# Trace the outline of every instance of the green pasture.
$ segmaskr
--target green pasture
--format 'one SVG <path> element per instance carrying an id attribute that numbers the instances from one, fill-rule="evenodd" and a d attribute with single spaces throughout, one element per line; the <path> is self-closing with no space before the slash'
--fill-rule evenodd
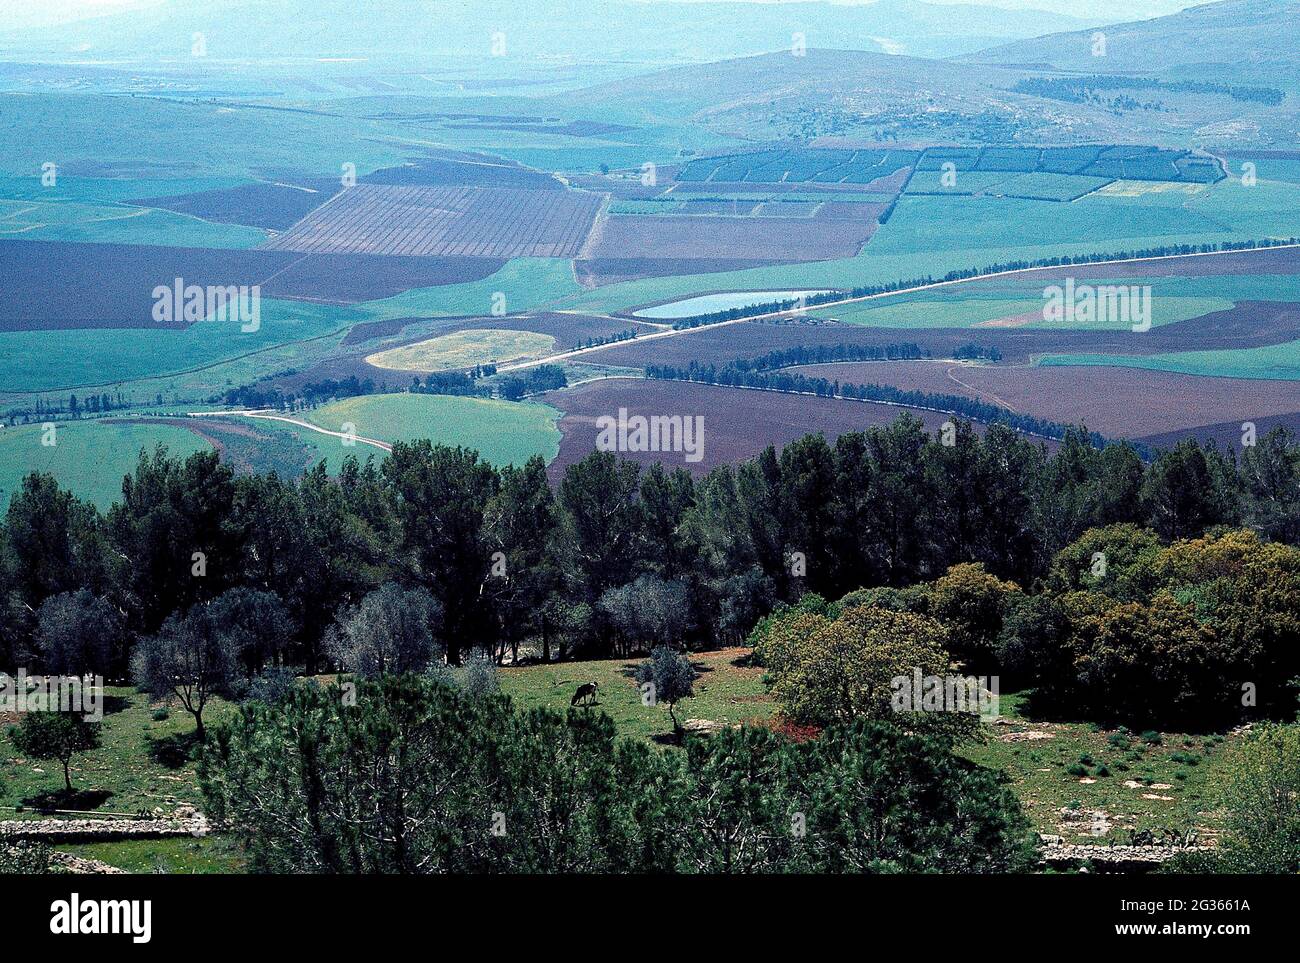
<path id="1" fill-rule="evenodd" d="M 410 394 L 367 395 L 337 401 L 305 413 L 304 419 L 330 431 L 347 432 L 346 425 L 354 425 L 356 435 L 388 442 L 428 439 L 441 444 L 466 447 L 478 451 L 484 459 L 498 465 L 509 464 L 520 465 L 533 455 L 541 455 L 548 463 L 558 455 L 561 434 L 555 424 L 562 413 L 549 406 L 535 403 L 436 395 Z M 342 457 L 352 453 L 362 458 L 375 452 L 371 445 L 345 446 L 343 440 L 322 436 L 321 448 L 326 451 L 333 445 Z"/>
<path id="2" fill-rule="evenodd" d="M 49 436 L 40 423 L 0 428 L 0 507 L 7 505 L 10 498 L 21 486 L 22 478 L 34 471 L 50 473 L 66 488 L 103 509 L 121 497 L 122 478 L 134 470 L 141 449 L 152 449 L 159 444 L 165 445 L 172 455 L 185 456 L 211 447 L 206 441 L 185 429 L 168 425 L 116 423 L 98 419 L 54 422 L 53 446 L 41 444 Z"/>

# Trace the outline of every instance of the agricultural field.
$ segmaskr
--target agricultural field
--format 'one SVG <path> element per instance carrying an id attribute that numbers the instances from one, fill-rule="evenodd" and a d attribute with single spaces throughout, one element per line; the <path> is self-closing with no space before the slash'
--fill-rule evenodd
<path id="1" fill-rule="evenodd" d="M 611 377 L 540 395 L 540 399 L 564 412 L 558 423 L 563 436 L 556 460 L 550 464 L 550 477 L 558 480 L 564 468 L 596 450 L 599 431 L 597 420 L 603 417 L 616 418 L 621 407 L 630 415 L 666 415 L 703 418 L 701 459 L 688 462 L 685 452 L 623 452 L 622 456 L 646 465 L 661 460 L 667 468 L 683 467 L 697 474 L 756 455 L 769 445 L 779 446 L 807 434 L 821 432 L 831 440 L 846 432 L 892 423 L 904 411 L 917 415 L 932 432 L 950 418 L 946 414 L 889 405 L 693 383 Z"/>
<path id="2" fill-rule="evenodd" d="M 142 206 L 161 209 L 192 216 L 205 221 L 242 225 L 276 232 L 287 229 L 311 211 L 330 200 L 341 189 L 338 180 L 322 180 L 314 184 L 306 185 L 260 182 L 167 197 L 144 197 L 135 202 Z"/>
<path id="3" fill-rule="evenodd" d="M 590 258 L 596 260 L 624 257 L 635 252 L 652 252 L 656 258 L 687 259 L 699 262 L 699 273 L 717 269 L 717 263 L 732 259 L 756 259 L 785 262 L 813 261 L 855 257 L 877 228 L 875 220 L 837 220 L 789 216 L 735 217 L 716 214 L 712 216 L 670 215 L 611 215 L 601 222 L 589 251 Z"/>
<path id="4" fill-rule="evenodd" d="M 1226 377 L 1208 377 L 1125 367 L 1080 367 L 989 364 L 947 361 L 905 361 L 819 364 L 800 366 L 789 370 L 842 382 L 887 384 L 903 389 L 964 396 L 997 404 L 1013 412 L 1029 414 L 1060 423 L 1085 422 L 1090 429 L 1109 437 L 1143 441 L 1154 436 L 1187 435 L 1204 426 L 1235 419 L 1239 445 L 1242 422 L 1263 423 L 1266 419 L 1300 413 L 1300 393 L 1294 385 Z"/>
<path id="5" fill-rule="evenodd" d="M 446 319 L 486 315 L 499 302 L 518 312 L 541 306 L 580 289 L 568 260 L 523 257 L 512 260 L 483 279 L 408 290 L 392 296 L 351 306 L 262 298 L 260 328 L 244 332 L 240 324 L 213 318 L 179 330 L 161 330 L 154 326 L 108 331 L 94 329 L 81 322 L 55 340 L 35 330 L 0 332 L 5 351 L 0 357 L 0 397 L 15 395 L 24 399 L 43 392 L 65 392 L 100 385 L 122 391 L 139 402 L 159 392 L 200 402 L 223 390 L 291 370 L 303 370 L 342 353 L 342 342 L 356 325 L 419 318 L 422 329 L 411 333 L 428 337 L 453 325 Z M 75 310 L 77 290 L 89 290 L 89 278 L 83 288 L 72 287 L 67 297 Z M 43 277 L 44 268 L 36 264 L 35 278 Z M 438 259 L 419 259 L 436 266 Z"/>
<path id="6" fill-rule="evenodd" d="M 731 270 L 721 263 L 706 277 L 644 277 L 602 286 L 567 301 L 568 308 L 613 312 L 711 291 L 777 290 L 805 288 L 847 288 L 941 275 L 951 270 L 976 269 L 1016 259 L 1035 260 L 1047 249 L 1059 256 L 1127 255 L 1157 246 L 1214 243 L 1253 238 L 1291 238 L 1300 213 L 1300 187 L 1270 180 L 1249 188 L 1234 179 L 1211 184 L 1195 184 L 1176 191 L 1159 191 L 1135 197 L 1107 196 L 1098 190 L 1070 202 L 984 195 L 964 196 L 904 195 L 858 255 L 842 259 Z"/>
<path id="7" fill-rule="evenodd" d="M 763 183 L 850 184 L 857 186 L 868 185 L 901 169 L 916 164 L 918 152 L 903 150 L 827 150 L 779 150 L 717 156 L 690 161 L 678 172 L 676 180 L 686 182 L 729 183 L 736 182 Z"/>
<path id="8" fill-rule="evenodd" d="M 13 238 L 65 242 L 126 243 L 237 249 L 253 247 L 265 239 L 267 233 L 253 227 L 209 223 L 167 211 L 126 205 L 65 202 L 0 200 L 0 240 Z"/>
<path id="9" fill-rule="evenodd" d="M 265 245 L 270 250 L 310 253 L 357 253 L 424 257 L 465 256 L 500 258 L 527 257 L 574 257 L 581 247 L 604 200 L 600 194 L 571 191 L 531 191 L 502 188 L 449 187 L 445 188 L 384 186 L 365 184 L 350 188 Z"/>
<path id="10" fill-rule="evenodd" d="M 122 478 L 133 471 L 142 450 L 152 451 L 158 445 L 164 445 L 172 455 L 182 457 L 197 451 L 209 450 L 212 446 L 208 441 L 175 424 L 95 419 L 56 422 L 52 437 L 41 424 L 10 425 L 0 429 L 0 508 L 7 506 L 12 495 L 21 488 L 23 478 L 34 471 L 53 474 L 63 486 L 103 509 L 121 498 Z M 54 444 L 42 444 L 52 439 Z"/>
<path id="11" fill-rule="evenodd" d="M 387 443 L 427 438 L 437 443 L 474 449 L 495 465 L 520 465 L 536 454 L 551 462 L 559 451 L 560 433 L 555 424 L 561 413 L 547 404 L 510 402 L 501 400 L 416 394 L 367 395 L 338 401 L 302 413 L 302 419 L 328 432 L 343 433 L 351 431 L 359 438 L 371 438 Z M 325 439 L 323 449 L 336 448 L 339 463 L 348 453 L 366 457 L 377 452 L 359 442 L 348 447 L 343 438 Z"/>
<path id="12" fill-rule="evenodd" d="M 556 338 L 533 332 L 499 329 L 465 329 L 402 347 L 394 348 L 368 356 L 365 361 L 374 367 L 393 370 L 430 372 L 465 368 L 483 364 L 503 364 L 532 359 L 546 354 L 555 348 Z"/>

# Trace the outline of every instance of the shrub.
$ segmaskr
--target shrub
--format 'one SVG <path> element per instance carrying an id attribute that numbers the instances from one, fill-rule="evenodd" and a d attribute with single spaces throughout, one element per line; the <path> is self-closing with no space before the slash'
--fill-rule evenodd
<path id="1" fill-rule="evenodd" d="M 946 646 L 947 632 L 934 619 L 876 607 L 849 607 L 833 620 L 819 614 L 794 611 L 767 627 L 762 649 L 770 688 L 785 717 L 796 723 L 825 726 L 862 719 L 896 720 L 895 696 L 901 679 L 910 693 L 914 673 L 919 670 L 922 677 L 945 677 L 954 671 Z M 945 733 L 952 737 L 971 733 L 979 726 L 977 715 L 958 712 L 924 712 L 915 706 L 906 711 L 906 726 L 934 734 Z"/>
<path id="2" fill-rule="evenodd" d="M 485 698 L 499 693 L 500 687 L 496 663 L 488 656 L 476 653 L 466 660 L 458 675 L 457 680 L 462 690 L 472 698 Z"/>
<path id="3" fill-rule="evenodd" d="M 246 699 L 261 701 L 270 704 L 281 702 L 291 694 L 297 684 L 297 674 L 292 668 L 285 666 L 266 666 L 252 681 L 247 688 Z"/>
<path id="4" fill-rule="evenodd" d="M 6 841 L 0 839 L 0 875 L 34 875 L 51 873 L 49 846 L 41 842 L 22 840 Z"/>
<path id="5" fill-rule="evenodd" d="M 357 605 L 342 612 L 329 641 L 330 654 L 345 668 L 363 678 L 374 677 L 383 673 L 397 674 L 420 671 L 427 667 L 439 649 L 436 641 L 442 618 L 442 608 L 429 592 L 421 588 L 407 590 L 389 582 L 367 596 Z"/>
<path id="6" fill-rule="evenodd" d="M 1225 752 L 1215 789 L 1220 805 L 1226 810 L 1225 835 L 1217 850 L 1220 871 L 1248 873 L 1293 875 L 1300 872 L 1300 808 L 1295 805 L 1300 795 L 1300 724 L 1259 726 Z"/>

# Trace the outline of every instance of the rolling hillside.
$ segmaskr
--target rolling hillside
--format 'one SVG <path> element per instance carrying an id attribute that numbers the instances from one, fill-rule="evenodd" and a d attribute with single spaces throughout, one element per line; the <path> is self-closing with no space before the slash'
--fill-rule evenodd
<path id="1" fill-rule="evenodd" d="M 1043 67 L 1093 74 L 1135 74 L 1173 80 L 1230 80 L 1258 85 L 1263 82 L 1294 91 L 1300 88 L 1300 49 L 1296 32 L 1300 19 L 1300 0 L 1220 0 L 1157 19 L 1120 23 L 1014 42 L 962 57 L 966 62 L 1006 66 Z M 1105 57 L 1094 56 L 1092 36 L 1100 28 L 1107 40 Z"/>

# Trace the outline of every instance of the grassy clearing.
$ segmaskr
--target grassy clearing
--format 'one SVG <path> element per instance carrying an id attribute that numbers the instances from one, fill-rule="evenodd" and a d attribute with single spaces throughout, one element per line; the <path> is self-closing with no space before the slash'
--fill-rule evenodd
<path id="1" fill-rule="evenodd" d="M 198 805 L 201 801 L 191 754 L 194 719 L 179 706 L 164 707 L 131 688 L 108 687 L 100 748 L 73 757 L 72 770 L 74 789 L 78 794 L 72 805 L 60 804 L 58 808 L 133 814 L 158 809 L 169 814 L 180 804 Z M 13 808 L 39 804 L 45 795 L 62 789 L 62 772 L 59 762 L 27 760 L 18 755 L 7 735 L 11 718 L 0 723 L 0 807 L 0 818 L 13 818 Z M 216 701 L 204 714 L 205 724 L 214 725 L 233 711 L 229 705 Z"/>
<path id="2" fill-rule="evenodd" d="M 1199 829 L 1203 840 L 1216 835 L 1220 815 L 1213 810 L 1214 785 L 1225 751 L 1239 735 L 1128 732 L 1082 723 L 1031 718 L 1024 713 L 1024 694 L 1009 694 L 1001 697 L 1002 722 L 985 728 L 986 740 L 961 747 L 960 754 L 980 765 L 1004 772 L 1036 830 L 1080 841 L 1126 843 L 1131 831 Z M 103 747 L 75 759 L 72 776 L 87 810 L 131 813 L 201 803 L 194 763 L 189 757 L 193 720 L 173 706 L 166 718 L 155 719 L 156 704 L 132 689 L 109 688 L 113 701 L 103 723 Z M 546 707 L 566 712 L 578 684 L 597 681 L 600 695 L 592 710 L 610 715 L 620 735 L 670 746 L 672 726 L 666 706 L 644 706 L 633 673 L 641 658 L 507 667 L 499 671 L 501 689 L 521 708 Z M 676 715 L 692 729 L 770 723 L 777 709 L 762 683 L 763 669 L 749 665 L 747 648 L 730 648 L 691 656 L 698 673 L 694 696 L 679 703 Z M 221 837 L 184 838 L 63 845 L 60 850 L 96 859 L 133 872 L 203 873 L 243 871 L 242 856 L 234 845 Z M 0 766 L 2 806 L 30 806 L 33 800 L 62 786 L 57 764 L 32 763 L 7 755 Z M 217 702 L 204 718 L 214 725 L 234 710 Z M 6 810 L 0 818 L 36 818 L 30 808 L 21 814 Z"/>
<path id="3" fill-rule="evenodd" d="M 1192 735 L 1181 733 L 1140 733 L 1101 728 L 1092 724 L 1031 719 L 1022 715 L 1023 696 L 1015 694 L 1000 699 L 1005 723 L 988 727 L 988 741 L 962 749 L 961 754 L 982 765 L 1005 772 L 1027 815 L 1040 832 L 1064 835 L 1070 840 L 1128 843 L 1130 830 L 1202 830 L 1202 836 L 1213 835 L 1219 820 L 1213 809 L 1212 784 L 1232 735 Z"/>
<path id="4" fill-rule="evenodd" d="M 493 329 L 467 329 L 413 344 L 376 353 L 367 357 L 366 361 L 374 366 L 391 370 L 430 372 L 465 368 L 483 364 L 504 364 L 536 358 L 554 350 L 557 340 L 552 336 L 528 331 Z"/>
<path id="5" fill-rule="evenodd" d="M 548 707 L 565 712 L 578 685 L 593 681 L 599 683 L 599 699 L 593 709 L 613 717 L 620 735 L 658 741 L 671 734 L 672 726 L 667 706 L 644 706 L 633 674 L 641 658 L 503 668 L 499 674 L 502 689 L 522 708 Z M 730 648 L 691 655 L 691 662 L 700 675 L 695 684 L 695 696 L 680 703 L 675 710 L 679 721 L 700 720 L 726 726 L 769 720 L 776 708 L 762 685 L 762 669 L 748 664 L 749 649 Z"/>

